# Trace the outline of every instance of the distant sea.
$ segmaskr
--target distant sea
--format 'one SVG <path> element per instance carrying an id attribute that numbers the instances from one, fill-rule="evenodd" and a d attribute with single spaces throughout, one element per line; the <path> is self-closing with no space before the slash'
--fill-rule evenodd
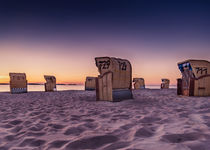
<path id="1" fill-rule="evenodd" d="M 84 90 L 84 85 L 57 85 L 57 91 L 73 90 Z M 44 91 L 44 85 L 28 85 L 28 91 Z M 0 92 L 9 92 L 10 90 L 9 85 L 0 85 Z M 146 88 L 153 89 L 160 89 L 160 86 L 158 85 L 146 85 Z M 171 85 L 170 88 L 176 88 L 176 85 Z"/>

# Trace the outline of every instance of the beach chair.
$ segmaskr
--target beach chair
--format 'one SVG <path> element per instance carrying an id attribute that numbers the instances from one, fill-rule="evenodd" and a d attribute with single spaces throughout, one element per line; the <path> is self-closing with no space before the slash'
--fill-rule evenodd
<path id="1" fill-rule="evenodd" d="M 86 77 L 85 86 L 85 90 L 95 90 L 96 88 L 96 77 Z"/>
<path id="2" fill-rule="evenodd" d="M 130 62 L 127 60 L 118 58 L 110 57 L 96 57 L 95 59 L 96 65 L 100 74 L 97 78 L 96 81 L 96 96 L 97 100 L 103 100 L 110 101 L 114 102 L 119 101 L 126 99 L 131 99 L 133 98 L 132 91 L 132 68 Z"/>
<path id="3" fill-rule="evenodd" d="M 191 96 L 210 96 L 210 62 L 209 62 L 205 60 L 185 60 L 187 61 L 180 62 L 178 63 L 178 67 L 182 75 L 182 78 L 178 79 L 177 80 L 177 93 L 178 95 Z"/>
<path id="4" fill-rule="evenodd" d="M 168 79 L 161 79 L 162 81 L 161 85 L 161 89 L 168 89 L 169 88 L 170 80 Z"/>
<path id="5" fill-rule="evenodd" d="M 134 85 L 134 89 L 145 89 L 145 82 L 143 78 L 133 78 Z"/>
<path id="6" fill-rule="evenodd" d="M 56 91 L 56 78 L 54 76 L 44 75 L 45 81 L 46 79 L 45 88 L 46 93 L 47 92 L 51 92 Z"/>
<path id="7" fill-rule="evenodd" d="M 12 94 L 23 93 L 27 93 L 27 85 L 26 74 L 24 73 L 9 73 L 10 79 L 10 91 Z"/>

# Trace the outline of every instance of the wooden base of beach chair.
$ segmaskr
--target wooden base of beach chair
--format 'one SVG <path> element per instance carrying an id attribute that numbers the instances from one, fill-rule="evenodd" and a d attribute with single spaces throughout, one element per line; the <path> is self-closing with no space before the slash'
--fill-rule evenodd
<path id="1" fill-rule="evenodd" d="M 113 80 L 113 74 L 112 72 L 108 72 L 103 75 L 104 76 L 99 76 L 96 81 L 96 94 L 97 100 L 102 100 L 107 101 L 118 102 L 127 99 L 131 99 L 133 98 L 132 93 L 133 92 L 129 89 L 114 89 L 112 88 Z"/>

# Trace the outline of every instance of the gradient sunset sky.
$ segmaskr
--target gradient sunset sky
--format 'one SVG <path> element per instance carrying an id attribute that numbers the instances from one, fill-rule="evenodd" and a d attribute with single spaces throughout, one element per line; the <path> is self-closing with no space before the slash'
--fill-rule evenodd
<path id="1" fill-rule="evenodd" d="M 58 83 L 83 83 L 86 76 L 97 76 L 98 72 L 93 58 L 101 56 L 110 56 L 124 58 L 130 60 L 133 70 L 133 77 L 141 77 L 145 78 L 146 84 L 160 84 L 162 78 L 169 78 L 172 84 L 176 84 L 176 78 L 181 76 L 177 66 L 177 62 L 187 59 L 201 59 L 210 60 L 210 1 L 206 0 L 153 0 L 91 0 L 57 1 L 45 0 L 41 1 L 37 0 L 2 0 L 0 6 L 0 82 L 5 83 L 9 81 L 8 72 L 25 72 L 29 82 L 44 82 L 43 75 L 55 75 Z"/>

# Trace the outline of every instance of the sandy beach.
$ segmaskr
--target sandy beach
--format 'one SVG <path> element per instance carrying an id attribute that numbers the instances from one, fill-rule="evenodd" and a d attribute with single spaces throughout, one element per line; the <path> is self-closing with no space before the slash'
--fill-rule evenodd
<path id="1" fill-rule="evenodd" d="M 134 99 L 115 103 L 100 101 L 95 101 L 95 91 L 64 91 L 48 93 L 42 92 L 31 92 L 24 94 L 16 94 L 12 95 L 8 93 L 0 93 L 0 150 L 39 150 L 58 149 L 65 150 L 88 149 L 111 150 L 117 149 L 128 150 L 210 150 L 210 97 L 180 97 L 176 95 L 176 89 L 160 90 L 154 90 L 146 89 L 144 90 L 133 90 Z"/>

